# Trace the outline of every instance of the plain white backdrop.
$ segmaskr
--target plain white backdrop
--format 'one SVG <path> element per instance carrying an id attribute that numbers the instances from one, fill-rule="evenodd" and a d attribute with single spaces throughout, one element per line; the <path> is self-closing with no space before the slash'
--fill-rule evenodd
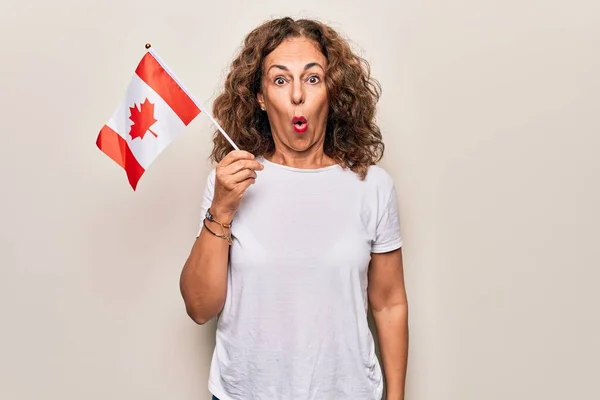
<path id="1" fill-rule="evenodd" d="M 0 299 L 0 398 L 5 400 L 208 399 L 206 385 L 215 325 L 197 326 L 186 316 L 178 285 L 179 273 L 198 229 L 200 200 L 209 163 L 213 126 L 201 114 L 148 170 L 133 193 L 122 170 L 95 147 L 96 135 L 120 101 L 148 41 L 197 98 L 209 108 L 246 33 L 267 19 L 286 15 L 318 18 L 341 30 L 368 61 L 383 88 L 378 117 L 387 147 L 382 165 L 396 178 L 401 210 L 411 333 L 407 400 L 528 400 L 599 399 L 597 359 L 600 355 L 599 271 L 600 179 L 600 3 L 596 1 L 395 1 L 205 1 L 107 0 L 99 2 L 11 0 L 0 3 L 0 180 L 1 184 Z"/>

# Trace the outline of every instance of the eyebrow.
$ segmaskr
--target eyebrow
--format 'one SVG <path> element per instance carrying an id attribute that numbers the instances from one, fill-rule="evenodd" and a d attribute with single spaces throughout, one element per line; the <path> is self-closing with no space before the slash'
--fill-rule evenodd
<path id="1" fill-rule="evenodd" d="M 304 70 L 307 70 L 315 66 L 319 66 L 323 71 L 325 69 L 317 62 L 311 62 L 307 64 L 306 64 L 304 68 Z M 268 72 L 273 68 L 277 68 L 285 71 L 289 71 L 289 70 L 285 65 L 275 64 L 273 65 L 271 65 L 267 71 Z"/>

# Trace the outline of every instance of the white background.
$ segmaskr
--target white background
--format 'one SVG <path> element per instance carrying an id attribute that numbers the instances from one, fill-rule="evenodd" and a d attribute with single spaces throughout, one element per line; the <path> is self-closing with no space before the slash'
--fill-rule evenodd
<path id="1" fill-rule="evenodd" d="M 597 0 L 559 1 L 323 1 L 159 1 L 107 0 L 100 2 L 11 0 L 0 4 L 0 172 L 1 194 L 0 289 L 0 398 L 4 400 L 208 399 L 206 385 L 215 325 L 197 326 L 186 316 L 178 285 L 179 274 L 198 229 L 199 209 L 213 130 L 207 117 L 200 115 L 150 167 L 133 193 L 122 170 L 95 147 L 96 135 L 121 100 L 148 41 L 199 100 L 209 107 L 245 34 L 266 19 L 283 15 L 317 17 L 341 30 L 368 61 L 384 89 L 378 116 L 388 149 L 382 164 L 396 178 L 402 216 L 411 335 L 407 400 L 530 400 L 599 399 L 597 359 L 600 355 L 599 269 L 600 177 L 600 4 Z"/>

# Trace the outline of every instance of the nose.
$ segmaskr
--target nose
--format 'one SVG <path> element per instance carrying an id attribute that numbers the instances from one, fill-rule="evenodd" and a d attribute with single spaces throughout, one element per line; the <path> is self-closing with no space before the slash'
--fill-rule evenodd
<path id="1" fill-rule="evenodd" d="M 305 98 L 304 89 L 301 80 L 295 80 L 292 86 L 292 89 L 291 100 L 294 105 L 302 104 L 303 103 Z"/>

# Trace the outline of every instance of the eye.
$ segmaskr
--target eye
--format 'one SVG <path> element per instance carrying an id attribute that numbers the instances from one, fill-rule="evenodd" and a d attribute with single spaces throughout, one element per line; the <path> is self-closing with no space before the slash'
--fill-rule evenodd
<path id="1" fill-rule="evenodd" d="M 274 83 L 277 85 L 282 85 L 286 82 L 284 78 L 282 77 L 277 77 L 276 79 L 275 77 Z"/>
<path id="2" fill-rule="evenodd" d="M 308 78 L 308 82 L 312 84 L 315 84 L 320 82 L 320 78 L 318 76 L 314 75 L 313 75 Z"/>

